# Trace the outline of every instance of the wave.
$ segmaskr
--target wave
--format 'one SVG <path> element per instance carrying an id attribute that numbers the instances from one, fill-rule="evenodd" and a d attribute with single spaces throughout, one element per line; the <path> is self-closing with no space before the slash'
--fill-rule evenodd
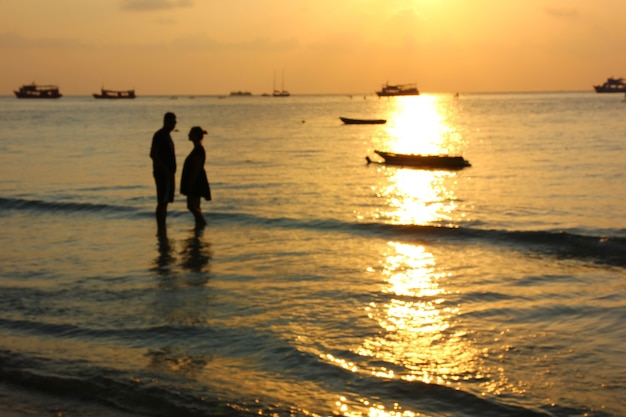
<path id="1" fill-rule="evenodd" d="M 616 266 L 626 267 L 626 238 L 618 236 L 595 236 L 563 231 L 527 231 L 484 229 L 465 227 L 428 226 L 414 225 L 386 225 L 374 224 L 366 227 L 371 227 L 400 237 L 442 239 L 464 242 L 476 241 L 494 245 L 504 245 L 522 250 L 528 250 L 559 258 L 589 260 Z"/>
<path id="2" fill-rule="evenodd" d="M 283 218 L 262 219 L 261 222 L 279 227 L 302 228 L 323 231 L 343 232 L 375 238 L 426 241 L 467 244 L 473 242 L 495 245 L 505 245 L 510 248 L 536 252 L 559 258 L 589 260 L 604 264 L 626 267 L 626 237 L 621 237 L 626 231 L 615 231 L 621 236 L 594 236 L 562 231 L 524 231 L 487 229 L 461 226 L 411 225 L 376 223 L 350 223 L 332 219 L 320 220 L 298 220 Z"/>
<path id="3" fill-rule="evenodd" d="M 278 398 L 246 398 L 244 394 L 235 399 L 216 386 L 199 384 L 191 380 L 161 373 L 148 369 L 114 369 L 76 360 L 54 360 L 6 350 L 0 352 L 0 373 L 4 382 L 28 392 L 41 393 L 67 400 L 80 398 L 84 402 L 89 402 L 116 410 L 148 416 L 175 416 L 179 417 L 276 415 L 285 416 L 332 415 L 333 411 L 319 401 L 316 405 L 321 409 L 311 411 L 301 404 L 289 404 Z M 507 417 L 550 417 L 553 411 L 566 411 L 558 407 L 548 410 L 532 409 L 516 404 L 509 404 L 500 399 L 481 397 L 465 391 L 441 385 L 422 382 L 379 378 L 367 373 L 355 373 L 321 361 L 316 355 L 308 354 L 292 349 L 297 360 L 290 372 L 295 384 L 306 384 L 311 381 L 317 386 L 326 386 L 330 391 L 323 395 L 333 399 L 343 393 L 358 393 L 359 398 L 377 398 L 391 408 L 396 404 L 402 404 L 409 409 L 414 408 L 429 415 L 438 416 L 469 416 L 473 415 Z M 359 399 L 344 398 L 358 408 Z M 367 407 L 363 408 L 361 415 L 367 415 Z M 577 415 L 565 413 L 561 415 Z"/>
<path id="4" fill-rule="evenodd" d="M 231 416 L 244 415 L 226 411 L 230 406 L 217 400 L 210 401 L 205 398 L 198 398 L 168 389 L 166 384 L 157 382 L 156 380 L 146 383 L 133 374 L 118 370 L 99 368 L 92 365 L 87 368 L 84 364 L 68 361 L 60 363 L 40 358 L 29 357 L 9 351 L 0 352 L 0 371 L 5 382 L 30 391 L 39 392 L 69 400 L 79 398 L 83 401 L 107 406 L 120 411 L 137 413 L 141 415 L 152 416 L 168 415 L 186 417 L 209 415 L 219 415 L 213 411 L 222 411 L 223 415 Z"/>
<path id="5" fill-rule="evenodd" d="M 85 212 L 119 214 L 131 214 L 139 212 L 136 208 L 125 206 L 105 204 L 88 203 L 82 202 L 54 202 L 39 200 L 30 200 L 14 198 L 0 198 L 0 210 L 5 210 L 9 211 L 13 210 L 17 211 L 54 212 L 68 213 Z"/>
<path id="6" fill-rule="evenodd" d="M 314 231 L 355 234 L 370 238 L 393 239 L 403 239 L 449 243 L 461 243 L 476 242 L 495 245 L 502 245 L 519 250 L 528 250 L 557 258 L 589 260 L 602 264 L 626 267 L 626 236 L 626 230 L 615 230 L 612 236 L 597 236 L 564 231 L 527 231 L 490 229 L 468 226 L 412 225 L 366 222 L 348 222 L 336 219 L 320 219 L 270 218 L 248 213 L 210 211 L 206 215 L 214 224 L 227 223 L 234 223 L 275 228 L 302 229 Z M 87 203 L 83 202 L 55 202 L 14 198 L 0 198 L 0 211 L 22 211 L 74 213 L 78 212 L 103 214 L 117 217 L 137 216 L 142 218 L 154 216 L 152 210 L 144 210 L 131 206 Z M 170 215 L 175 217 L 188 214 L 181 210 L 171 210 Z"/>

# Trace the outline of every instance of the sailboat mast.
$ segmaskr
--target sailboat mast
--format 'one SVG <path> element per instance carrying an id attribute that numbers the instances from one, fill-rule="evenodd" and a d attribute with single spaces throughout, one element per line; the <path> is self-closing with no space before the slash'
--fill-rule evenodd
<path id="1" fill-rule="evenodd" d="M 284 83 L 284 70 L 282 70 L 281 79 L 281 90 L 277 90 L 275 84 L 275 79 L 276 71 L 274 71 L 274 81 L 273 92 L 273 96 L 278 97 L 287 97 L 290 95 L 289 92 L 285 90 Z"/>

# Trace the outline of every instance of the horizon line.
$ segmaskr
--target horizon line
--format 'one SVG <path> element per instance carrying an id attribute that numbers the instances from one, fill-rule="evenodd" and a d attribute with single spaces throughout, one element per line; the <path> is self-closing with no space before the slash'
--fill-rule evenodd
<path id="1" fill-rule="evenodd" d="M 422 95 L 463 94 L 467 95 L 492 94 L 523 94 L 546 93 L 580 93 L 587 92 L 604 95 L 612 95 L 616 93 L 598 93 L 591 89 L 567 90 L 559 89 L 557 90 L 514 90 L 500 91 L 496 90 L 490 91 L 435 91 L 421 92 L 417 96 Z M 241 96 L 233 96 L 228 93 L 200 93 L 196 94 L 190 93 L 154 93 L 150 94 L 145 94 L 137 95 L 135 99 L 142 97 L 217 97 L 221 98 L 230 97 L 238 99 L 243 99 L 247 97 L 272 97 L 271 93 L 260 93 Z M 290 93 L 291 97 L 296 96 L 375 96 L 379 98 L 392 98 L 390 97 L 378 97 L 375 92 L 349 92 L 329 93 Z M 87 93 L 85 94 L 63 94 L 61 98 L 66 97 L 88 97 L 93 98 L 93 93 Z M 0 94 L 0 97 L 11 97 L 16 98 L 14 94 Z M 413 97 L 411 96 L 397 96 L 400 97 Z M 279 97 L 284 99 L 286 97 Z"/>

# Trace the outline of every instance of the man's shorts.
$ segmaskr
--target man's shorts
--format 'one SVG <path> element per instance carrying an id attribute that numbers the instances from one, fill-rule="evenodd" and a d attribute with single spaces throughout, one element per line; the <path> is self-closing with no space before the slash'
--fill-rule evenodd
<path id="1" fill-rule="evenodd" d="M 174 175 L 165 175 L 158 173 L 154 173 L 154 177 L 157 191 L 157 203 L 169 203 L 174 201 L 175 186 Z"/>

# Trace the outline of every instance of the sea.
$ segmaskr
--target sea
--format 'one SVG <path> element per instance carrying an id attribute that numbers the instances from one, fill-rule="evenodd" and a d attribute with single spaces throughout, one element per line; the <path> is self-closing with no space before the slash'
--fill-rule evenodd
<path id="1" fill-rule="evenodd" d="M 626 107 L 624 95 L 581 92 L 438 94 L 383 98 L 371 94 L 264 96 L 140 96 L 133 100 L 98 100 L 85 96 L 66 96 L 57 100 L 0 99 L 0 415 L 14 417 L 196 417 L 207 416 L 486 417 L 617 417 L 626 415 Z M 192 147 L 187 135 L 193 125 L 209 131 L 203 142 L 213 199 L 201 203 L 208 225 L 197 229 L 180 193 L 169 207 L 166 233 L 156 233 L 156 196 L 149 153 L 152 136 L 169 110 L 178 116 L 174 139 L 179 170 Z M 419 154 L 463 156 L 472 165 L 458 171 L 385 165 L 374 150 Z M 387 119 L 380 125 L 343 125 L 341 117 Z"/>

